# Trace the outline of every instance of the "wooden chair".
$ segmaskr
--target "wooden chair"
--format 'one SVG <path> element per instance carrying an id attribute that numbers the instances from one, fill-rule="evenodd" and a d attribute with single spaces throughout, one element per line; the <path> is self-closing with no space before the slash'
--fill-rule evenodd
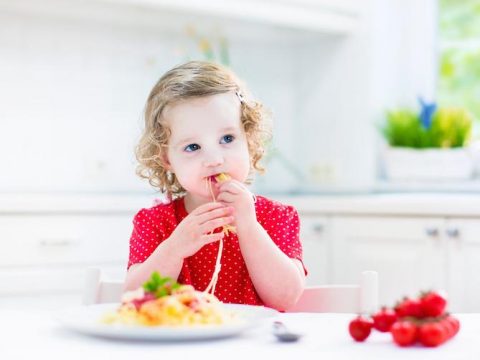
<path id="1" fill-rule="evenodd" d="M 373 271 L 366 271 L 362 273 L 359 285 L 335 285 L 315 286 L 307 287 L 295 306 L 287 310 L 287 312 L 332 312 L 355 313 L 372 313 L 377 310 L 378 302 L 378 274 Z M 123 280 L 119 280 L 107 279 L 101 269 L 92 267 L 87 269 L 85 285 L 83 293 L 83 304 L 88 305 L 115 302 L 120 302 L 121 297 L 123 290 Z"/>

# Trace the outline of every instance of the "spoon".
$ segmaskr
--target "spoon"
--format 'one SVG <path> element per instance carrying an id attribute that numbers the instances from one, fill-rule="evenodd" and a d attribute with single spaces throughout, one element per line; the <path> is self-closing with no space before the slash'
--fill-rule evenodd
<path id="1" fill-rule="evenodd" d="M 301 336 L 301 334 L 292 332 L 281 322 L 276 320 L 273 324 L 274 330 L 273 328 L 273 333 L 277 338 L 280 342 L 294 342 L 299 340 Z"/>

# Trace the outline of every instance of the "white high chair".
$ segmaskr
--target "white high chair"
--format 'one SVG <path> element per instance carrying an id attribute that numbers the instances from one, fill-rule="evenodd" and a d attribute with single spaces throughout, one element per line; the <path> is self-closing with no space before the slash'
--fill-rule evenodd
<path id="1" fill-rule="evenodd" d="M 359 284 L 355 285 L 335 285 L 307 286 L 297 302 L 293 307 L 287 310 L 287 312 L 312 312 L 321 313 L 325 312 L 336 313 L 355 313 L 370 314 L 375 312 L 378 307 L 378 273 L 374 271 L 362 271 Z"/>
<path id="2" fill-rule="evenodd" d="M 120 302 L 123 291 L 124 281 L 120 279 L 108 279 L 102 270 L 96 267 L 90 267 L 86 269 L 85 283 L 82 296 L 82 304 L 89 305 L 105 303 L 111 303 Z"/>
<path id="3" fill-rule="evenodd" d="M 332 312 L 355 313 L 372 313 L 376 311 L 378 306 L 378 274 L 374 271 L 363 271 L 359 285 L 334 285 L 314 286 L 306 287 L 298 302 L 291 308 L 286 312 Z M 107 279 L 100 268 L 91 267 L 86 270 L 86 278 L 82 302 L 84 305 L 88 305 L 115 302 L 120 302 L 124 284 L 123 280 L 115 279 Z"/>

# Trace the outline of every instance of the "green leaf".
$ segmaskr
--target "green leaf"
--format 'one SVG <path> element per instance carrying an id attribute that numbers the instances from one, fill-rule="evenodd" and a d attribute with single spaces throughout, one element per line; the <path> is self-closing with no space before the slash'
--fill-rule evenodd
<path id="1" fill-rule="evenodd" d="M 466 146 L 471 136 L 472 122 L 472 116 L 464 109 L 451 107 L 447 108 L 440 108 L 434 113 L 430 128 L 426 129 L 422 126 L 419 115 L 409 109 L 401 109 L 387 112 L 385 124 L 380 129 L 388 143 L 392 146 L 399 147 L 422 148 L 446 148 L 461 147 Z"/>
<path id="2" fill-rule="evenodd" d="M 151 274 L 151 276 L 149 280 L 142 285 L 145 291 L 153 293 L 158 298 L 164 296 L 171 295 L 171 290 L 179 288 L 181 285 L 171 278 L 169 277 L 163 277 L 156 271 Z"/>
<path id="3" fill-rule="evenodd" d="M 158 298 L 169 295 L 168 290 L 164 288 L 160 288 L 155 292 L 155 296 Z"/>
<path id="4" fill-rule="evenodd" d="M 172 287 L 172 291 L 173 290 L 177 289 L 182 285 L 176 282 L 172 285 L 171 289 Z"/>

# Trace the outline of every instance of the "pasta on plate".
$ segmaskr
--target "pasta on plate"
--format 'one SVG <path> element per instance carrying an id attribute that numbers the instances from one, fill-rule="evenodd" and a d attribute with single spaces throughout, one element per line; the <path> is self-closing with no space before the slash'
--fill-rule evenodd
<path id="1" fill-rule="evenodd" d="M 223 308 L 222 304 L 214 295 L 196 290 L 190 285 L 181 285 L 169 278 L 163 278 L 155 271 L 149 280 L 139 289 L 125 293 L 122 298 L 122 302 L 116 312 L 105 315 L 101 322 L 111 324 L 181 327 L 222 325 L 235 323 L 239 321 L 237 314 Z"/>

